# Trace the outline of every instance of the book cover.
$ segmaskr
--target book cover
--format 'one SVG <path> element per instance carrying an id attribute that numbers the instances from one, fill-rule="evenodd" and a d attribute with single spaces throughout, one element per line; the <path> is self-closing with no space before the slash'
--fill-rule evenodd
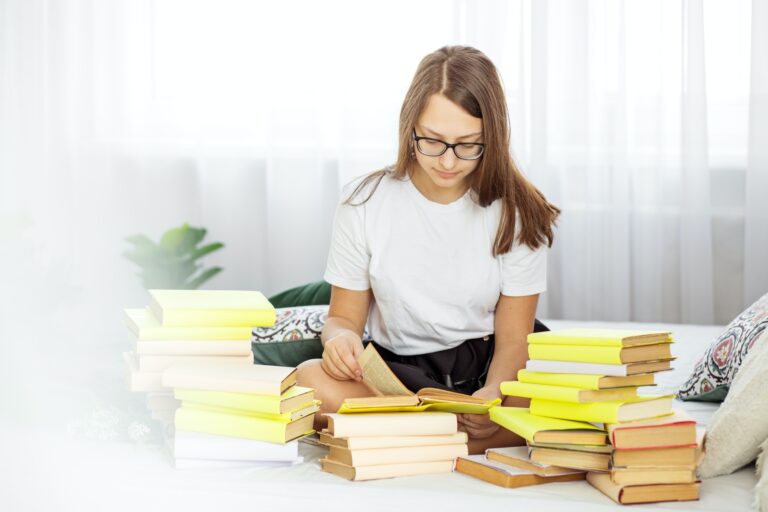
<path id="1" fill-rule="evenodd" d="M 207 356 L 252 356 L 251 340 L 171 340 L 169 341 L 137 341 L 135 344 L 135 352 L 140 355 L 172 355 Z"/>
<path id="2" fill-rule="evenodd" d="M 294 441 L 284 444 L 279 444 L 257 440 L 231 437 L 188 431 L 176 429 L 174 435 L 168 439 L 168 445 L 174 458 L 191 459 L 204 459 L 234 461 L 274 461 L 293 462 L 299 458 L 298 449 L 298 441 Z"/>
<path id="3" fill-rule="evenodd" d="M 557 442 L 589 444 L 606 444 L 606 432 L 588 422 L 568 420 L 559 418 L 533 415 L 527 408 L 509 407 L 495 407 L 490 410 L 490 420 L 496 423 L 520 436 L 530 442 Z"/>
<path id="4" fill-rule="evenodd" d="M 625 347 L 660 343 L 671 341 L 672 337 L 671 332 L 665 331 L 652 331 L 594 328 L 572 328 L 532 333 L 528 335 L 527 340 L 529 344 L 543 344 L 566 345 Z"/>
<path id="5" fill-rule="evenodd" d="M 599 402 L 625 400 L 637 397 L 637 387 L 613 388 L 600 390 L 582 389 L 571 387 L 527 383 L 518 381 L 507 381 L 501 383 L 500 389 L 504 395 L 531 398 L 581 403 L 586 402 Z"/>
<path id="6" fill-rule="evenodd" d="M 532 399 L 530 405 L 530 412 L 534 415 L 597 423 L 616 423 L 656 417 L 671 413 L 674 395 L 648 395 L 638 397 L 630 401 L 619 401 L 584 403 L 578 403 L 537 399 Z"/>
<path id="7" fill-rule="evenodd" d="M 424 435 L 456 434 L 458 425 L 455 414 L 439 412 L 419 413 L 404 412 L 398 413 L 326 414 L 328 421 L 327 431 L 334 437 L 401 436 Z"/>
<path id="8" fill-rule="evenodd" d="M 176 355 L 150 355 L 142 354 L 138 355 L 138 365 L 140 371 L 160 373 L 174 364 L 185 363 L 215 364 L 219 362 L 236 363 L 247 365 L 253 365 L 253 356 L 251 352 L 245 355 L 231 356 L 220 356 Z"/>
<path id="9" fill-rule="evenodd" d="M 313 433 L 313 414 L 290 423 L 284 423 L 253 416 L 232 415 L 192 408 L 182 407 L 176 410 L 175 421 L 176 429 L 217 435 L 260 440 L 275 443 L 284 444 L 300 437 Z"/>
<path id="10" fill-rule="evenodd" d="M 272 421 L 283 423 L 289 423 L 319 411 L 320 407 L 320 400 L 315 400 L 292 411 L 280 414 L 267 414 L 260 412 L 248 411 L 240 409 L 235 409 L 206 404 L 201 404 L 193 402 L 183 401 L 182 406 L 186 408 L 190 408 L 230 415 L 246 416 L 266 419 Z"/>
<path id="11" fill-rule="evenodd" d="M 200 340 L 252 340 L 252 327 L 212 327 L 208 326 L 196 327 L 172 327 L 162 326 L 150 309 L 130 309 L 124 309 L 127 327 L 135 335 L 138 340 L 145 341 Z"/>
<path id="12" fill-rule="evenodd" d="M 149 308 L 163 327 L 268 327 L 274 325 L 276 318 L 275 309 L 261 292 L 242 290 L 148 290 L 151 298 Z"/>
<path id="13" fill-rule="evenodd" d="M 319 443 L 328 446 L 338 446 L 344 448 L 355 450 L 378 448 L 391 448 L 417 446 L 447 445 L 467 443 L 468 437 L 465 432 L 457 432 L 453 434 L 435 435 L 393 436 L 342 437 L 334 437 L 326 430 L 322 430 L 319 435 Z"/>
<path id="14" fill-rule="evenodd" d="M 580 473 L 584 476 L 585 471 L 571 468 L 565 468 L 558 466 L 531 461 L 529 455 L 529 448 L 526 446 L 514 446 L 516 447 L 493 448 L 487 450 L 485 455 L 487 459 L 507 466 L 511 466 L 517 468 L 542 476 L 554 476 L 568 474 Z"/>
<path id="15" fill-rule="evenodd" d="M 216 391 L 249 393 L 280 396 L 286 389 L 295 384 L 296 380 L 296 368 L 265 365 L 246 365 L 221 362 L 214 364 L 200 364 L 190 363 L 174 365 L 163 372 L 162 383 L 166 387 Z"/>
<path id="16" fill-rule="evenodd" d="M 559 345 L 528 345 L 529 359 L 540 360 L 566 361 L 605 364 L 622 364 L 670 359 L 672 357 L 671 350 L 671 342 L 657 344 L 628 347 L 594 346 Z"/>
<path id="17" fill-rule="evenodd" d="M 468 455 L 468 448 L 466 443 L 459 444 L 399 447 L 364 449 L 350 449 L 337 446 L 330 446 L 327 459 L 347 465 L 356 467 L 391 464 L 415 463 L 422 462 L 451 460 L 457 457 Z"/>
<path id="18" fill-rule="evenodd" d="M 648 373 L 654 373 L 662 371 L 668 371 L 672 369 L 671 364 L 675 357 L 668 360 L 623 364 L 609 364 L 587 363 L 567 361 L 529 360 L 526 364 L 526 370 L 533 372 L 561 373 L 572 374 L 597 374 L 607 376 L 615 376 L 620 377 Z"/>
<path id="19" fill-rule="evenodd" d="M 538 372 L 531 371 L 527 369 L 522 369 L 518 371 L 517 380 L 524 383 L 559 386 L 595 390 L 628 387 L 650 386 L 655 385 L 654 374 L 650 373 L 622 376 L 610 376 L 590 374 L 566 373 Z"/>
<path id="20" fill-rule="evenodd" d="M 452 473 L 454 467 L 454 460 L 422 462 L 399 464 L 387 464 L 372 466 L 354 467 L 343 464 L 325 458 L 320 460 L 322 471 L 330 473 L 354 481 L 360 481 L 416 475 Z"/>
<path id="21" fill-rule="evenodd" d="M 622 504 L 650 503 L 672 501 L 687 501 L 699 499 L 699 483 L 677 484 L 631 485 L 622 485 L 613 482 L 609 473 L 588 472 L 587 481 L 594 487 L 617 503 Z"/>
<path id="22" fill-rule="evenodd" d="M 651 419 L 632 422 L 605 424 L 612 445 L 619 449 L 663 448 L 685 446 L 695 446 L 697 442 L 696 422 L 684 411 L 675 408 L 672 414 Z"/>
<path id="23" fill-rule="evenodd" d="M 284 414 L 307 405 L 313 403 L 315 394 L 315 389 L 294 385 L 285 390 L 281 395 L 266 395 L 250 393 L 243 393 L 186 389 L 176 388 L 173 395 L 179 400 L 227 408 L 267 414 Z"/>
<path id="24" fill-rule="evenodd" d="M 592 471 L 608 471 L 610 467 L 611 455 L 609 454 L 550 448 L 532 447 L 530 450 L 530 459 L 535 462 L 543 464 L 549 464 L 569 468 Z"/>
<path id="25" fill-rule="evenodd" d="M 581 471 L 566 470 L 570 472 L 557 475 L 543 476 L 524 469 L 509 466 L 487 459 L 481 455 L 474 455 L 465 457 L 459 457 L 456 462 L 456 472 L 476 478 L 501 487 L 513 488 L 550 483 L 585 480 L 585 473 Z"/>
<path id="26" fill-rule="evenodd" d="M 644 468 L 640 467 L 628 468 L 615 468 L 611 470 L 611 480 L 615 483 L 621 485 L 639 485 L 662 484 L 685 483 L 693 483 L 697 481 L 696 472 L 694 468 L 684 467 L 667 466 L 669 467 L 652 467 Z"/>

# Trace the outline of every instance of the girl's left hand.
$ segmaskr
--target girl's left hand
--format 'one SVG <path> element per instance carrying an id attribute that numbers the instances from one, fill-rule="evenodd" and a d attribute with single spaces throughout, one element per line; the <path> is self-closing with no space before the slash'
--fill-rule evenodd
<path id="1" fill-rule="evenodd" d="M 461 430 L 465 431 L 471 438 L 480 439 L 489 437 L 498 431 L 499 425 L 490 421 L 489 414 L 458 414 L 457 417 Z M 472 396 L 489 400 L 501 398 L 500 393 L 497 387 L 486 386 L 476 391 Z"/>

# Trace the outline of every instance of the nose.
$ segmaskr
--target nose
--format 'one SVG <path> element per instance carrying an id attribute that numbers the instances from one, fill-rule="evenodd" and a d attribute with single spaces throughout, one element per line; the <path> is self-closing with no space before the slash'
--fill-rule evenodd
<path id="1" fill-rule="evenodd" d="M 446 152 L 441 155 L 439 160 L 441 165 L 444 169 L 449 171 L 455 166 L 457 158 L 454 152 L 453 148 L 449 148 Z"/>

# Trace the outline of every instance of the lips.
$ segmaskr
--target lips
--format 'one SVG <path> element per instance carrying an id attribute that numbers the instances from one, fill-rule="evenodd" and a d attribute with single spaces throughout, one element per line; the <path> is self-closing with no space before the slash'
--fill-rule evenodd
<path id="1" fill-rule="evenodd" d="M 460 173 L 456 172 L 446 172 L 435 170 L 435 171 L 438 175 L 440 177 L 444 179 L 450 179 L 454 177 Z"/>

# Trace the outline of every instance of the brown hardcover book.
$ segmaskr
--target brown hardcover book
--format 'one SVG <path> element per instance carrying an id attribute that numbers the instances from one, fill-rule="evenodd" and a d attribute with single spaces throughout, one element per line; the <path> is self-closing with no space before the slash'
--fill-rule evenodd
<path id="1" fill-rule="evenodd" d="M 355 467 L 378 465 L 452 460 L 460 456 L 468 455 L 467 443 L 462 444 L 402 447 L 392 448 L 381 448 L 352 450 L 332 445 L 329 449 L 328 460 Z"/>
<path id="2" fill-rule="evenodd" d="M 700 457 L 701 451 L 700 446 L 685 446 L 687 447 L 620 450 L 614 450 L 612 457 L 612 466 L 617 467 L 648 467 L 671 466 L 685 467 L 694 469 L 696 466 Z"/>
<path id="3" fill-rule="evenodd" d="M 456 471 L 501 487 L 513 488 L 550 483 L 585 480 L 585 472 L 569 470 L 571 473 L 548 476 L 542 476 L 530 471 L 515 467 L 511 467 L 485 458 L 481 455 L 473 455 L 475 456 L 459 457 L 456 462 Z"/>
<path id="4" fill-rule="evenodd" d="M 486 457 L 489 461 L 494 461 L 509 466 L 534 473 L 540 476 L 545 477 L 567 474 L 571 474 L 579 471 L 572 468 L 567 468 L 546 464 L 536 463 L 530 460 L 527 446 L 516 446 L 518 447 L 495 448 L 487 450 Z"/>
<path id="5" fill-rule="evenodd" d="M 533 462 L 541 464 L 548 464 L 563 467 L 585 470 L 604 471 L 608 471 L 610 467 L 611 454 L 551 448 L 532 447 L 530 451 L 530 458 Z"/>
<path id="6" fill-rule="evenodd" d="M 607 424 L 606 427 L 611 443 L 618 449 L 661 448 L 688 446 L 695 446 L 697 441 L 696 422 L 681 410 L 674 410 L 673 414 L 647 420 L 623 423 Z"/>
<path id="7" fill-rule="evenodd" d="M 688 467 L 658 467 L 656 468 L 616 468 L 611 471 L 611 478 L 613 482 L 622 485 L 639 485 L 662 484 L 685 483 L 692 483 L 697 481 L 695 469 Z"/>
<path id="8" fill-rule="evenodd" d="M 627 504 L 648 503 L 672 501 L 687 501 L 699 499 L 699 483 L 662 484 L 642 485 L 624 485 L 613 482 L 609 473 L 588 472 L 587 481 L 594 487 L 619 504 Z"/>
<path id="9" fill-rule="evenodd" d="M 351 480 L 358 481 L 428 474 L 433 474 L 452 473 L 454 466 L 454 460 L 423 462 L 396 464 L 386 464 L 373 466 L 353 467 L 324 458 L 320 460 L 322 471 L 330 473 Z"/>

